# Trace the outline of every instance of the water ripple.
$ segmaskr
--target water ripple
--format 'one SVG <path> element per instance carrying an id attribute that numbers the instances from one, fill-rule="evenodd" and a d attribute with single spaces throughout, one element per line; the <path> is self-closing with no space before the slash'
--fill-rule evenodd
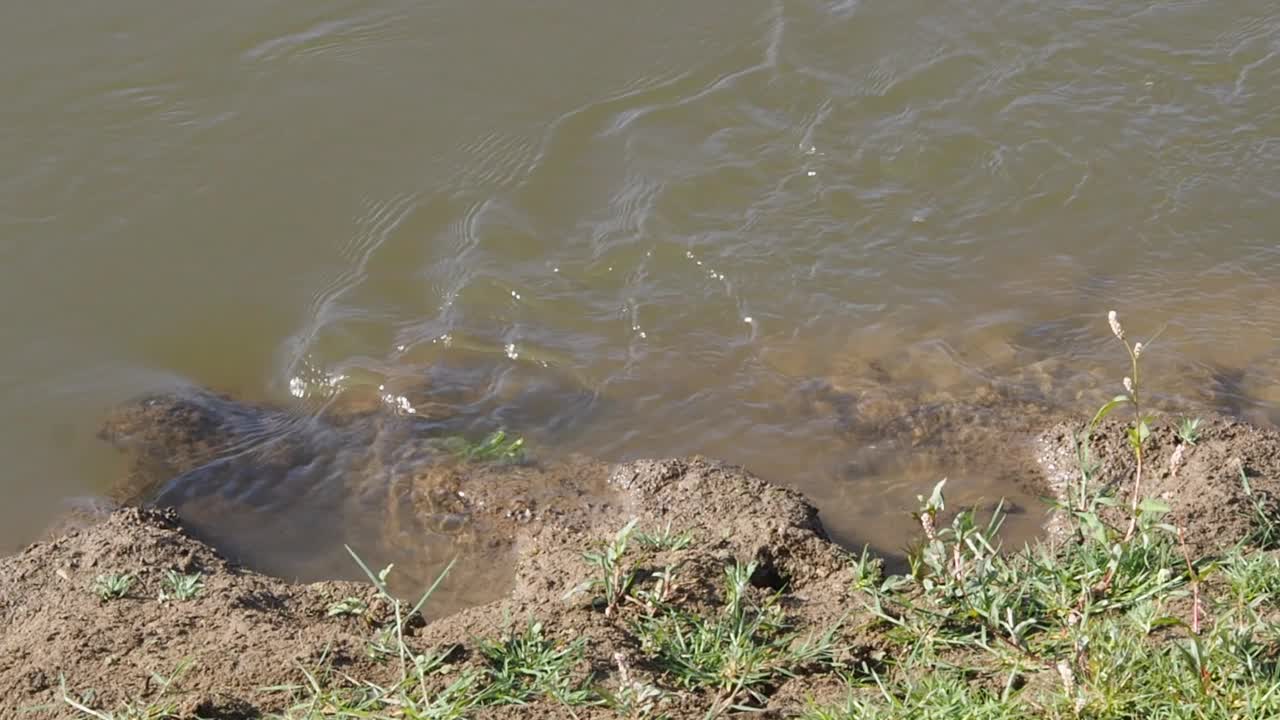
<path id="1" fill-rule="evenodd" d="M 348 17 L 318 21 L 305 27 L 261 41 L 242 52 L 241 59 L 247 62 L 303 61 L 313 56 L 337 53 L 354 56 L 362 46 L 386 42 L 393 39 L 396 27 L 403 21 L 403 17 L 384 12 L 376 12 Z"/>

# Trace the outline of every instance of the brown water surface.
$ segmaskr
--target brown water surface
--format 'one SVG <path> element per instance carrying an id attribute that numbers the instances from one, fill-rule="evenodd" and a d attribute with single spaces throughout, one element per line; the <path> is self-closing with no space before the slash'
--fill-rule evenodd
<path id="1" fill-rule="evenodd" d="M 904 511 L 943 474 L 964 502 L 1010 495 L 1027 510 L 1012 527 L 1017 538 L 1033 533 L 1041 511 L 1027 490 L 907 452 L 889 459 L 846 432 L 805 394 L 822 383 L 900 398 L 965 399 L 987 385 L 1084 413 L 1125 374 L 1124 353 L 1106 331 L 1105 310 L 1118 307 L 1134 336 L 1164 328 L 1146 379 L 1173 406 L 1220 409 L 1263 422 L 1280 413 L 1280 6 L 1268 0 L 1178 2 L 981 0 L 970 3 L 758 0 L 541 2 L 238 0 L 198 4 L 119 2 L 10 3 L 0 11 L 0 458 L 0 544 L 26 543 L 73 498 L 99 496 L 125 470 L 122 458 L 94 436 L 105 409 L 138 393 L 190 382 L 301 407 L 354 387 L 389 386 L 434 364 L 469 357 L 475 433 L 500 424 L 527 435 L 538 453 L 583 452 L 607 459 L 709 453 L 811 494 L 841 541 L 895 549 L 911 535 Z M 303 503 L 244 526 L 268 545 L 283 521 L 325 532 Z M 350 561 L 340 552 L 295 559 L 298 575 L 350 574 Z M 412 403 L 387 390 L 390 407 Z"/>

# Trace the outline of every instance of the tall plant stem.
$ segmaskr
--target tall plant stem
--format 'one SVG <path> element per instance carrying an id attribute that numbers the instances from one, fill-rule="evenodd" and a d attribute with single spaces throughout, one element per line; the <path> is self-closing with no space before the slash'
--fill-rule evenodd
<path id="1" fill-rule="evenodd" d="M 1144 422 L 1142 414 L 1139 394 L 1140 386 L 1138 357 L 1140 352 L 1134 348 L 1139 346 L 1132 346 L 1126 341 L 1122 340 L 1131 359 L 1132 387 L 1130 391 L 1130 397 L 1134 408 L 1136 441 L 1133 445 L 1136 459 L 1136 469 L 1131 493 L 1130 514 L 1130 519 L 1124 538 L 1126 542 L 1130 541 L 1135 533 L 1137 522 L 1137 511 L 1140 500 L 1141 483 L 1143 471 L 1143 440 L 1141 428 Z"/>

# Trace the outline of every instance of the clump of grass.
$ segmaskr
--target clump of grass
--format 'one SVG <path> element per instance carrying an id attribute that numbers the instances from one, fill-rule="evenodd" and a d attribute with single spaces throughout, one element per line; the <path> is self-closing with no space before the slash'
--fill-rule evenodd
<path id="1" fill-rule="evenodd" d="M 566 597 L 588 590 L 598 592 L 594 603 L 603 607 L 606 616 L 611 617 L 626 599 L 635 581 L 636 573 L 624 564 L 623 559 L 638 520 L 634 518 L 617 532 L 613 539 L 597 549 L 584 554 L 585 558 L 599 573 L 566 593 Z"/>
<path id="2" fill-rule="evenodd" d="M 189 601 L 199 596 L 204 588 L 202 574 L 198 572 L 187 574 L 180 573 L 174 570 L 167 570 L 162 581 L 162 590 L 159 597 L 161 603 L 171 598 L 180 601 Z"/>
<path id="3" fill-rule="evenodd" d="M 857 560 L 853 562 L 854 575 L 852 589 L 861 590 L 872 588 L 883 580 L 883 560 L 870 555 L 870 547 L 865 544 Z"/>
<path id="4" fill-rule="evenodd" d="M 1197 418 L 1182 418 L 1180 421 L 1176 431 L 1176 435 L 1182 443 L 1194 446 L 1199 439 L 1200 435 L 1199 427 L 1202 421 L 1198 416 Z"/>
<path id="5" fill-rule="evenodd" d="M 525 440 L 521 437 L 509 438 L 505 430 L 497 430 L 476 443 L 459 436 L 444 439 L 444 448 L 460 459 L 467 462 L 502 464 L 519 464 L 526 461 Z"/>
<path id="6" fill-rule="evenodd" d="M 387 580 L 395 565 L 390 564 L 376 573 L 348 546 L 344 546 L 351 556 L 380 594 L 391 605 L 393 622 L 376 631 L 368 646 L 371 657 L 379 658 L 395 656 L 399 659 L 402 677 L 409 677 L 409 666 L 420 667 L 423 661 L 421 656 L 413 652 L 405 642 L 404 635 L 406 623 L 420 612 L 451 570 L 456 560 L 449 563 L 433 583 L 412 607 L 407 607 L 401 599 L 390 591 Z"/>
<path id="7" fill-rule="evenodd" d="M 868 693 L 851 686 L 851 698 L 843 707 L 811 709 L 810 718 L 969 718 L 1078 717 L 1082 718 L 1191 717 L 1217 718 L 1260 717 L 1280 710 L 1280 626 L 1266 610 L 1280 586 L 1280 563 L 1236 549 L 1224 560 L 1192 560 L 1174 529 L 1160 522 L 1163 508 L 1143 500 L 1132 538 L 1090 512 L 1076 512 L 1070 517 L 1076 531 L 1067 543 L 1037 545 L 1006 554 L 994 539 L 1000 517 L 979 525 L 968 511 L 959 513 L 948 526 L 939 522 L 946 501 L 940 484 L 917 512 L 925 539 L 915 553 L 909 577 L 869 589 L 869 608 L 881 621 L 893 649 L 883 672 L 863 667 Z M 1214 596 L 1212 578 L 1224 572 L 1230 593 Z"/>
<path id="8" fill-rule="evenodd" d="M 599 702 L 599 696 L 583 682 L 574 682 L 573 670 L 582 659 L 586 643 L 585 638 L 580 638 L 566 646 L 557 645 L 544 637 L 541 622 L 530 622 L 522 633 L 509 635 L 500 641 L 482 642 L 479 649 L 489 663 L 489 684 L 484 697 L 485 703 L 497 705 L 524 704 L 538 697 L 546 697 L 568 706 L 584 705 Z"/>
<path id="9" fill-rule="evenodd" d="M 583 657 L 587 641 L 581 638 L 563 647 L 544 636 L 542 623 L 532 622 L 520 633 L 512 633 L 499 640 L 477 642 L 488 668 L 462 670 L 445 688 L 433 690 L 428 678 L 449 672 L 453 647 L 431 652 L 416 652 L 405 638 L 406 623 L 419 613 L 453 566 L 452 562 L 413 606 L 408 606 L 390 592 L 387 583 L 393 565 L 375 573 L 348 547 L 351 555 L 390 606 L 393 619 L 377 628 L 365 647 L 371 658 L 382 661 L 399 660 L 398 681 L 385 685 L 304 669 L 305 685 L 272 689 L 293 691 L 298 700 L 284 717 L 293 718 L 419 718 L 425 720 L 451 720 L 468 717 L 475 708 L 526 703 L 546 698 L 569 707 L 604 703 L 603 697 L 590 686 L 590 676 L 574 679 L 576 670 Z M 369 608 L 359 599 L 347 598 L 329 606 L 328 615 L 366 614 Z"/>
<path id="10" fill-rule="evenodd" d="M 92 592 L 104 602 L 123 598 L 127 596 L 135 583 L 136 579 L 134 575 L 126 573 L 113 573 L 109 574 L 101 574 L 96 577 L 91 587 Z"/>
<path id="11" fill-rule="evenodd" d="M 640 638 L 643 650 L 672 682 L 685 689 L 707 691 L 712 697 L 709 715 L 717 715 L 730 710 L 749 710 L 763 705 L 772 686 L 813 666 L 830 663 L 833 658 L 834 628 L 821 637 L 800 639 L 785 622 L 776 595 L 770 595 L 761 603 L 753 603 L 749 597 L 750 579 L 758 567 L 754 562 L 746 565 L 736 564 L 726 569 L 724 584 L 724 604 L 720 613 L 708 617 L 668 606 L 661 614 L 640 618 L 633 626 L 633 632 Z"/>
<path id="12" fill-rule="evenodd" d="M 1238 463 L 1237 469 L 1243 489 L 1249 502 L 1253 529 L 1247 542 L 1261 549 L 1268 550 L 1280 549 L 1280 521 L 1276 500 L 1254 489 L 1242 463 Z"/>
<path id="13" fill-rule="evenodd" d="M 694 537 L 691 531 L 673 531 L 670 520 L 664 527 L 652 532 L 639 531 L 635 533 L 636 542 L 639 546 L 657 551 L 666 551 L 673 552 L 686 549 L 693 543 Z"/>
<path id="14" fill-rule="evenodd" d="M 627 658 L 620 652 L 616 652 L 613 657 L 618 676 L 618 689 L 613 692 L 599 690 L 605 704 L 620 717 L 639 719 L 654 717 L 658 710 L 658 704 L 669 694 L 654 686 L 634 679 Z"/>
<path id="15" fill-rule="evenodd" d="M 366 603 L 359 598 L 353 597 L 347 597 L 332 603 L 327 608 L 326 615 L 330 617 L 341 616 L 361 616 L 368 611 L 368 607 Z"/>
<path id="16" fill-rule="evenodd" d="M 338 672 L 301 670 L 306 682 L 302 687 L 274 687 L 266 690 L 294 692 L 297 701 L 278 717 L 282 720 L 310 720 L 360 718 L 387 720 L 394 718 L 412 718 L 416 720 L 460 720 L 468 716 L 478 703 L 481 694 L 477 689 L 479 673 L 465 670 L 452 682 L 438 691 L 428 693 L 425 683 L 428 677 L 442 672 L 444 657 L 436 654 L 425 654 L 409 674 L 388 685 L 356 680 Z"/>
<path id="17" fill-rule="evenodd" d="M 152 675 L 152 680 L 156 688 L 153 700 L 135 700 L 126 702 L 114 711 L 106 711 L 93 708 L 90 701 L 83 697 L 72 697 L 65 676 L 60 676 L 58 699 L 60 703 L 67 706 L 83 717 L 94 718 L 98 720 L 167 720 L 179 718 L 179 703 L 170 696 L 174 683 L 193 666 L 190 660 L 183 660 L 169 676 Z"/>
<path id="18" fill-rule="evenodd" d="M 398 717 L 449 720 L 464 717 L 484 696 L 476 687 L 480 678 L 474 673 L 465 673 L 443 690 L 435 693 L 428 692 L 428 678 L 443 671 L 450 652 L 417 652 L 406 640 L 406 625 L 419 614 L 454 566 L 452 560 L 412 607 L 390 591 L 387 581 L 394 566 L 388 565 L 376 573 L 348 546 L 348 552 L 391 609 L 391 620 L 376 627 L 366 646 L 366 651 L 372 659 L 381 661 L 396 660 L 399 668 L 398 681 L 385 685 L 353 679 L 343 675 L 336 681 L 328 674 L 303 668 L 305 685 L 269 689 L 294 693 L 298 700 L 283 716 L 289 718 L 385 718 Z M 326 615 L 368 615 L 368 605 L 358 598 L 349 597 L 331 604 Z"/>
<path id="19" fill-rule="evenodd" d="M 801 716 L 802 720 L 1028 720 L 1045 717 L 1026 708 L 1010 704 L 989 690 L 974 686 L 955 674 L 927 674 L 914 681 L 895 686 L 887 684 L 872 672 L 873 692 L 860 695 L 851 693 L 844 703 L 830 707 L 812 705 Z"/>
<path id="20" fill-rule="evenodd" d="M 678 687 L 707 693 L 711 697 L 710 717 L 732 710 L 761 707 L 771 687 L 812 667 L 830 663 L 834 656 L 834 626 L 821 636 L 801 638 L 784 620 L 779 594 L 771 594 L 758 603 L 751 600 L 751 579 L 759 567 L 754 563 L 736 563 L 726 569 L 722 611 L 708 615 L 680 608 L 672 602 L 680 564 L 647 570 L 625 560 L 631 540 L 648 550 L 676 550 L 688 548 L 693 542 L 692 533 L 672 531 L 670 525 L 657 532 L 643 535 L 635 532 L 637 520 L 632 519 L 612 539 L 584 556 L 596 569 L 595 575 L 566 595 L 586 590 L 596 590 L 595 605 L 604 608 L 606 618 L 615 616 L 625 605 L 638 606 L 642 612 L 627 623 L 630 632 L 639 640 L 645 661 Z M 615 658 L 621 680 L 618 692 L 604 694 L 607 703 L 626 716 L 646 716 L 655 711 L 653 703 L 664 694 L 659 689 L 632 681 L 625 659 Z M 869 560 L 865 561 L 868 573 L 877 565 Z"/>

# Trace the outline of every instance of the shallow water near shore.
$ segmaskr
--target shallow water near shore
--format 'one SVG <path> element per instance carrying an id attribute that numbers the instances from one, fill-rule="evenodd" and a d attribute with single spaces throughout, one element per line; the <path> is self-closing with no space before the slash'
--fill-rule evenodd
<path id="1" fill-rule="evenodd" d="M 959 503 L 987 503 L 1006 495 L 1024 510 L 1009 525 L 1013 541 L 1033 535 L 1041 516 L 1035 492 L 941 458 L 852 432 L 822 388 L 878 399 L 895 409 L 971 399 L 985 387 L 1082 415 L 1118 388 L 1126 357 L 1106 328 L 1105 311 L 1118 308 L 1134 337 L 1164 330 L 1149 354 L 1148 387 L 1174 412 L 1216 409 L 1264 424 L 1280 418 L 1280 250 L 1273 229 L 1280 226 L 1280 8 L 1258 0 L 1181 4 L 990 1 L 949 9 L 923 2 L 486 3 L 224 2 L 191 11 L 134 0 L 103 6 L 16 5 L 0 11 L 0 151 L 8 161 L 0 186 L 0 453 L 3 457 L 0 545 L 22 546 L 74 499 L 99 497 L 128 470 L 125 458 L 95 436 L 106 409 L 137 394 L 190 382 L 289 407 L 301 417 L 369 390 L 395 410 L 461 417 L 455 429 L 473 436 L 506 425 L 547 458 L 577 451 L 608 460 L 705 452 L 814 497 L 832 534 L 850 546 L 899 547 L 912 533 L 905 512 L 943 475 Z M 282 533 L 328 532 L 324 501 L 302 498 L 263 517 L 232 518 L 267 543 Z M 358 576 L 344 551 L 272 566 L 282 574 Z M 396 390 L 443 364 L 429 408 Z"/>

